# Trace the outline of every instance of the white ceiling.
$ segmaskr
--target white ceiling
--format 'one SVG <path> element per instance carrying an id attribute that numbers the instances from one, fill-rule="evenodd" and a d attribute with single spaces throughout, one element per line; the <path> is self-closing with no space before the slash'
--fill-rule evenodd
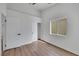
<path id="1" fill-rule="evenodd" d="M 37 3 L 34 5 L 33 6 L 30 2 L 29 5 L 30 5 L 34 8 L 40 11 L 44 10 L 54 5 L 55 4 L 57 3 Z"/>
<path id="2" fill-rule="evenodd" d="M 28 9 L 29 8 L 33 8 L 40 11 L 45 10 L 50 7 L 56 4 L 57 3 L 37 3 L 33 5 L 32 4 L 34 3 L 10 3 L 6 5 L 11 8 L 12 8 L 14 7 L 12 6 L 17 7 L 15 6 L 27 8 Z"/>

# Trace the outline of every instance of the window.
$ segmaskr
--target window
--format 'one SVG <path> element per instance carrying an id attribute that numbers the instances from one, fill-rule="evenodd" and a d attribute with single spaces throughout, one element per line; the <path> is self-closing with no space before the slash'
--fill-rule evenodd
<path id="1" fill-rule="evenodd" d="M 63 17 L 65 18 L 62 18 L 58 19 L 60 18 L 53 20 L 51 20 L 50 23 L 50 34 L 61 35 L 66 35 L 67 33 L 67 18 Z"/>

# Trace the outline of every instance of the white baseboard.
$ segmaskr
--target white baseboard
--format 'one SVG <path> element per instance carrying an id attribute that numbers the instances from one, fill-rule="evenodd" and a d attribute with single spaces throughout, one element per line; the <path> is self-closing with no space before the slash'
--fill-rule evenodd
<path id="1" fill-rule="evenodd" d="M 60 48 L 64 50 L 68 51 L 74 54 L 79 56 L 79 52 L 68 48 L 65 48 L 61 46 L 54 43 L 52 43 L 46 40 L 42 40 L 49 43 L 50 43 L 50 44 Z M 41 40 L 44 39 L 43 37 Z M 45 39 L 46 39 L 46 38 L 45 37 Z"/>
<path id="2" fill-rule="evenodd" d="M 4 50 L 6 50 L 19 47 L 24 45 L 31 44 L 31 43 L 36 41 L 38 40 L 34 40 L 27 42 L 19 44 L 21 45 L 14 46 L 10 47 L 12 46 L 8 47 L 6 47 L 6 49 Z"/>

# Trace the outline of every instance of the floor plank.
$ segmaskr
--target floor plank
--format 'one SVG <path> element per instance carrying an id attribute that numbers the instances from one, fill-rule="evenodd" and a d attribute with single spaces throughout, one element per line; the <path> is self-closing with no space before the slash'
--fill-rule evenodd
<path id="1" fill-rule="evenodd" d="M 37 41 L 30 44 L 26 45 L 16 48 L 11 49 L 4 51 L 4 56 L 76 56 L 76 55 L 71 53 L 59 48 L 49 44 L 40 40 Z"/>

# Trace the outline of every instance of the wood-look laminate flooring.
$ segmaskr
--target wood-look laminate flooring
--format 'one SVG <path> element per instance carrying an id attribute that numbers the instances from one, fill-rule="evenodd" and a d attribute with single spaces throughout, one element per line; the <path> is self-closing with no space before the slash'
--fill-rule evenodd
<path id="1" fill-rule="evenodd" d="M 36 41 L 30 44 L 21 46 L 21 47 L 11 49 L 4 51 L 4 56 L 76 56 L 76 55 L 64 50 L 49 44 L 40 40 L 39 40 L 37 41 Z"/>

